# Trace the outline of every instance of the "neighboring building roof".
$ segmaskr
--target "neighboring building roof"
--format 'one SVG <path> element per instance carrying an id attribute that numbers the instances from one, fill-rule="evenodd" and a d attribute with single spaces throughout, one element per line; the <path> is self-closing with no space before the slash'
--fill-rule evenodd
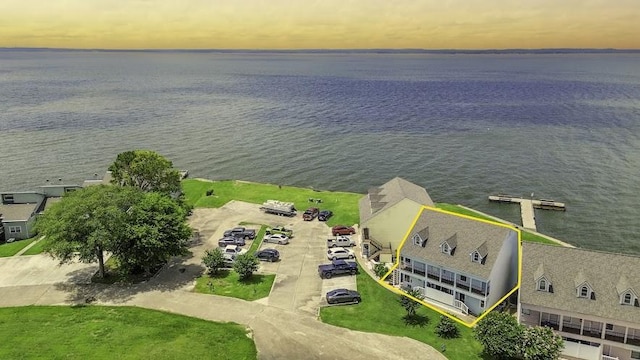
<path id="1" fill-rule="evenodd" d="M 26 221 L 30 219 L 32 215 L 35 211 L 38 204 L 36 203 L 27 203 L 25 204 L 0 204 L 0 216 L 3 222 L 22 221 Z"/>
<path id="2" fill-rule="evenodd" d="M 637 276 L 637 271 L 640 267 L 640 257 L 631 255 L 618 254 L 575 248 L 563 247 L 524 242 L 523 247 L 522 281 L 520 289 L 520 298 L 522 303 L 634 323 L 640 323 L 640 308 L 632 306 L 620 304 L 620 293 L 632 288 L 637 294 L 640 289 L 640 276 Z M 535 282 L 541 266 L 547 279 L 553 286 L 553 293 L 538 291 Z M 577 297 L 577 287 L 586 281 L 595 293 L 595 300 Z"/>
<path id="3" fill-rule="evenodd" d="M 431 264 L 455 270 L 470 275 L 474 275 L 483 279 L 488 279 L 497 256 L 503 244 L 509 233 L 515 231 L 507 228 L 436 211 L 429 209 L 424 209 L 410 232 L 409 238 L 429 227 L 429 237 L 424 246 L 415 245 L 410 241 L 406 241 L 401 250 L 401 254 L 415 258 L 421 258 Z M 485 254 L 486 258 L 483 264 L 471 260 L 470 253 L 480 250 Z M 455 249 L 452 256 L 441 252 L 440 245 L 445 241 Z"/>
<path id="4" fill-rule="evenodd" d="M 427 192 L 424 188 L 410 182 L 399 177 L 397 177 L 378 187 L 370 188 L 367 195 L 362 198 L 359 203 L 360 215 L 361 224 L 373 217 L 377 213 L 385 210 L 404 199 L 409 199 L 421 205 L 434 206 L 434 204 Z"/>

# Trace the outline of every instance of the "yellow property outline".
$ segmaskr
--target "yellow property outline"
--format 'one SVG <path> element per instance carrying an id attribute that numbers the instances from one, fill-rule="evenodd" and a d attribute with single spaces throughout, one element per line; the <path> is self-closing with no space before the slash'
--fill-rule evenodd
<path id="1" fill-rule="evenodd" d="M 522 267 L 522 255 L 521 230 L 510 225 L 473 217 L 427 206 L 422 206 L 405 235 L 400 245 L 396 251 L 396 261 L 389 271 L 383 277 L 378 280 L 379 284 L 398 294 L 406 296 L 415 301 L 441 314 L 446 316 L 459 323 L 470 328 L 475 326 L 480 320 L 496 307 L 507 299 L 511 295 L 518 290 L 521 284 Z M 400 252 L 419 218 L 425 210 L 429 210 L 460 217 L 470 220 L 482 222 L 492 225 L 500 226 L 506 228 L 516 231 L 518 236 L 518 273 L 516 286 L 492 306 L 483 312 L 480 316 L 470 323 L 464 321 L 454 316 L 431 304 L 407 294 L 403 291 L 395 287 L 388 284 L 385 280 L 399 265 L 400 259 Z"/>

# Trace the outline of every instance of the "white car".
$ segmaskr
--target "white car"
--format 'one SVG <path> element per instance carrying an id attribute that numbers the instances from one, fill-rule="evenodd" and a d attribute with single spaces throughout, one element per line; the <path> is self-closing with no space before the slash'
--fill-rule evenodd
<path id="1" fill-rule="evenodd" d="M 329 260 L 346 259 L 351 259 L 355 258 L 355 254 L 352 250 L 341 247 L 337 247 L 335 248 L 330 248 L 327 252 L 327 256 Z"/>
<path id="2" fill-rule="evenodd" d="M 238 255 L 245 254 L 249 250 L 244 249 L 237 245 L 227 245 L 224 249 L 223 254 L 226 255 L 231 255 L 234 257 Z"/>
<path id="3" fill-rule="evenodd" d="M 289 243 L 289 239 L 286 235 L 282 234 L 272 234 L 268 235 L 264 235 L 263 242 L 268 243 L 287 244 Z"/>

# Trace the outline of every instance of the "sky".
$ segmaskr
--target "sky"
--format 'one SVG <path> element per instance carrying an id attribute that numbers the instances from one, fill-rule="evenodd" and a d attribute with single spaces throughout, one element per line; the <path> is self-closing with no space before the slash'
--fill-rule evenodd
<path id="1" fill-rule="evenodd" d="M 379 48 L 462 49 L 551 48 L 603 48 L 640 49 L 640 0 L 321 0 L 0 0 L 0 47 L 45 47 L 68 48 L 141 49 L 353 49 Z"/>

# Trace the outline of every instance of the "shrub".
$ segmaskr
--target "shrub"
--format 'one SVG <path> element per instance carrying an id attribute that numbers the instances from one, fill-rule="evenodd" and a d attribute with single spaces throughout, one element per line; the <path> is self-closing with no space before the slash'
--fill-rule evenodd
<path id="1" fill-rule="evenodd" d="M 436 334 L 440 337 L 446 339 L 451 338 L 455 338 L 459 336 L 459 330 L 453 320 L 446 316 L 442 315 L 440 318 L 440 320 L 435 329 Z"/>
<path id="2" fill-rule="evenodd" d="M 216 248 L 212 250 L 207 250 L 205 255 L 203 258 L 203 264 L 207 267 L 210 274 L 216 274 L 220 268 L 224 267 L 225 260 L 221 251 L 220 248 Z"/>
<path id="3" fill-rule="evenodd" d="M 388 269 L 386 265 L 382 263 L 377 263 L 374 267 L 374 272 L 379 279 L 382 279 L 384 276 L 388 271 Z"/>
<path id="4" fill-rule="evenodd" d="M 258 270 L 259 264 L 259 260 L 255 256 L 251 254 L 245 253 L 237 256 L 233 265 L 234 270 L 239 274 L 240 281 L 249 279 L 253 274 L 254 272 Z"/>

